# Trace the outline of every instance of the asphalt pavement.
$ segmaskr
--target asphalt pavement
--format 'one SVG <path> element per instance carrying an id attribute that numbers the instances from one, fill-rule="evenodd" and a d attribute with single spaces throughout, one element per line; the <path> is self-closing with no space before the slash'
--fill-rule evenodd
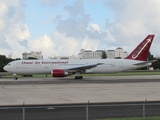
<path id="1" fill-rule="evenodd" d="M 142 117 L 144 113 L 143 110 L 143 105 L 144 101 L 146 102 L 145 111 L 145 116 L 160 116 L 160 86 L 160 75 L 150 75 L 148 76 L 108 76 L 86 77 L 82 80 L 76 80 L 72 77 L 62 78 L 20 78 L 16 81 L 11 78 L 0 78 L 0 120 L 22 120 L 25 116 L 25 120 L 51 120 L 55 119 L 62 120 L 70 120 L 74 119 L 78 120 L 82 120 L 86 119 L 87 113 L 89 120 L 105 118 L 128 117 Z M 157 101 L 156 104 L 146 104 L 151 101 Z M 113 105 L 113 103 L 118 102 L 118 106 Z M 83 105 L 81 106 L 72 107 L 78 104 Z M 133 105 L 124 105 L 124 103 L 128 103 Z M 136 102 L 141 100 L 140 104 Z M 55 105 L 60 105 L 59 107 L 55 107 Z M 88 108 L 88 113 L 86 112 Z"/>

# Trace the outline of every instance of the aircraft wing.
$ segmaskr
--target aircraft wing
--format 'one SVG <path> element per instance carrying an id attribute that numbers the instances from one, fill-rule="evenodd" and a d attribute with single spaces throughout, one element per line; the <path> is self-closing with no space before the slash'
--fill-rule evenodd
<path id="1" fill-rule="evenodd" d="M 95 64 L 88 64 L 80 66 L 73 67 L 67 68 L 66 67 L 65 71 L 70 72 L 74 72 L 85 71 L 86 69 L 90 69 L 96 67 L 96 66 L 104 64 L 105 63 L 99 63 Z"/>
<path id="2" fill-rule="evenodd" d="M 156 61 L 158 60 L 148 60 L 150 61 L 145 61 L 138 63 L 132 65 L 143 65 L 149 63 L 151 63 Z"/>

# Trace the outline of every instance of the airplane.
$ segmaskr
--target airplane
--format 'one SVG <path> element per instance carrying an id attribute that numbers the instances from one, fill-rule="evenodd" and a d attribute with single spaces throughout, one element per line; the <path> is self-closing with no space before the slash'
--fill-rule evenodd
<path id="1" fill-rule="evenodd" d="M 54 77 L 65 77 L 71 75 L 76 74 L 75 79 L 83 79 L 83 78 L 82 74 L 87 73 L 97 73 L 95 74 L 102 73 L 113 73 L 136 69 L 146 67 L 152 65 L 150 64 L 156 60 L 148 61 L 146 61 L 149 50 L 151 45 L 154 38 L 154 35 L 150 34 L 152 35 L 149 35 L 124 59 L 73 59 L 61 60 L 56 59 L 44 60 L 19 60 L 13 61 L 7 64 L 3 69 L 8 72 L 13 73 L 15 81 L 16 80 L 18 79 L 16 75 L 18 74 L 22 75 L 41 74 L 47 74 L 51 73 L 53 78 Z"/>

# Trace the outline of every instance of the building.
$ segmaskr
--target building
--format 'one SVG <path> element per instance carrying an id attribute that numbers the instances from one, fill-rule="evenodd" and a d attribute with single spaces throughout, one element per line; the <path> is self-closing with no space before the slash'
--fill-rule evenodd
<path id="1" fill-rule="evenodd" d="M 124 48 L 118 47 L 115 52 L 115 58 L 124 58 L 128 56 L 128 54 L 125 50 L 124 52 L 123 49 Z"/>
<path id="2" fill-rule="evenodd" d="M 78 53 L 78 58 L 81 59 L 101 59 L 102 57 L 102 51 L 104 50 L 97 50 L 94 52 L 90 50 L 87 50 L 81 49 L 79 55 Z"/>
<path id="3" fill-rule="evenodd" d="M 115 57 L 115 50 L 107 50 L 106 55 L 107 53 L 107 59 L 114 59 Z"/>
<path id="4" fill-rule="evenodd" d="M 115 54 L 115 58 L 123 58 L 123 49 L 121 47 L 117 47 L 119 48 L 116 48 Z"/>
<path id="5" fill-rule="evenodd" d="M 30 57 L 38 59 L 43 59 L 43 56 L 41 51 L 37 52 L 32 51 L 29 53 L 26 52 L 22 53 L 22 59 L 26 60 L 27 59 Z"/>
<path id="6" fill-rule="evenodd" d="M 78 58 L 81 59 L 94 59 L 94 55 L 93 51 L 89 50 L 87 50 L 81 49 L 81 52 L 78 54 Z"/>
<path id="7" fill-rule="evenodd" d="M 93 51 L 89 50 L 85 50 L 83 53 L 83 59 L 93 59 L 94 57 L 94 55 Z"/>
<path id="8" fill-rule="evenodd" d="M 101 59 L 102 57 L 102 51 L 104 50 L 95 50 L 97 51 L 93 52 L 94 56 L 94 59 Z"/>
<path id="9" fill-rule="evenodd" d="M 8 56 L 8 58 L 13 59 L 14 59 L 13 53 L 10 53 Z"/>
<path id="10" fill-rule="evenodd" d="M 128 56 L 128 52 L 124 51 L 123 54 L 123 58 L 126 58 Z"/>
<path id="11" fill-rule="evenodd" d="M 104 50 L 97 50 L 94 52 L 90 50 L 87 50 L 81 49 L 79 55 L 78 53 L 78 58 L 81 59 L 101 59 L 102 57 L 102 51 Z M 107 59 L 124 58 L 128 56 L 128 54 L 125 50 L 123 53 L 123 49 L 119 47 L 120 48 L 118 48 L 115 50 L 108 50 L 106 51 Z"/>

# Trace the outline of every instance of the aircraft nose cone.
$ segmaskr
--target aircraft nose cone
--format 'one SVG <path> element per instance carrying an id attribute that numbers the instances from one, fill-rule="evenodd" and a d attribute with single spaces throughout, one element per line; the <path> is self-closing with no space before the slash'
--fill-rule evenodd
<path id="1" fill-rule="evenodd" d="M 4 65 L 3 70 L 7 71 L 8 70 L 6 65 L 5 67 Z"/>

